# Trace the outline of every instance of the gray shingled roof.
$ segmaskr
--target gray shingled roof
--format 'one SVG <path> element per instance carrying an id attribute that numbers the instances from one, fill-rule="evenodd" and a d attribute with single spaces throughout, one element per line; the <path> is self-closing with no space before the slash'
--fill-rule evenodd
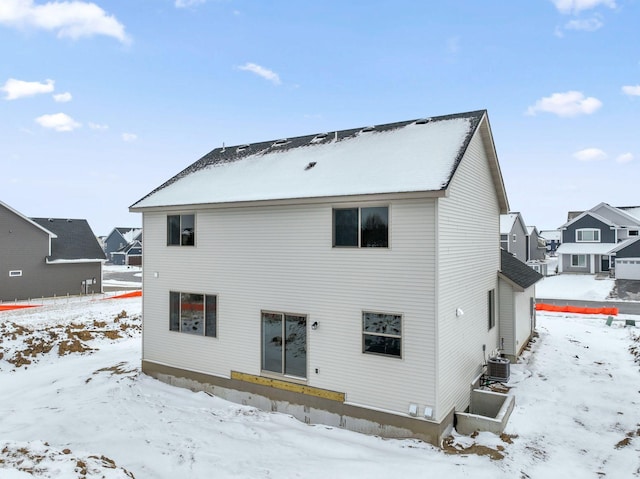
<path id="1" fill-rule="evenodd" d="M 102 260 L 106 259 L 104 253 L 90 227 L 87 221 L 83 219 L 64 219 L 42 218 L 31 218 L 31 220 L 48 230 L 57 235 L 57 238 L 51 239 L 51 255 L 48 259 L 51 261 L 60 260 Z"/>
<path id="2" fill-rule="evenodd" d="M 501 273 L 511 281 L 524 289 L 528 288 L 543 278 L 542 275 L 518 259 L 512 254 L 501 248 Z"/>
<path id="3" fill-rule="evenodd" d="M 434 162 L 439 161 L 434 155 L 419 149 L 407 154 L 408 145 L 393 140 L 404 138 L 398 132 L 418 131 L 412 125 L 427 125 L 422 131 L 435 131 L 430 125 L 456 125 L 466 121 L 467 131 L 461 142 L 455 145 L 457 149 L 452 158 L 447 158 L 447 173 L 440 184 L 423 189 L 412 189 L 420 176 L 408 171 L 406 175 L 414 182 L 391 192 L 412 191 L 437 191 L 446 190 L 453 174 L 461 160 L 476 129 L 486 114 L 485 110 L 427 118 L 352 129 L 242 145 L 216 148 L 148 194 L 134 204 L 132 208 L 166 205 L 259 200 L 374 193 L 387 193 L 380 189 L 380 180 L 391 188 L 388 176 L 389 171 L 402 171 L 404 157 L 421 155 L 423 176 L 436 178 Z M 346 155 L 339 145 L 353 144 L 356 139 L 360 154 L 366 149 L 368 165 L 378 165 L 381 173 L 377 176 L 364 166 L 358 172 L 358 177 L 349 182 L 336 161 L 353 164 L 356 160 L 351 149 Z M 371 146 L 376 143 L 366 142 L 384 134 L 390 139 L 385 145 L 396 150 L 397 156 L 391 151 L 380 152 Z M 342 179 L 351 186 L 337 192 L 328 193 L 317 185 L 335 184 L 335 179 Z M 262 197 L 248 186 L 249 178 L 259 178 L 266 189 L 271 188 Z M 197 177 L 200 182 L 195 188 L 190 183 L 185 192 L 174 195 L 174 191 L 182 191 L 185 179 Z M 286 188 L 273 178 L 280 173 L 295 176 L 282 181 Z M 302 168 L 291 159 L 297 152 L 306 152 L 298 160 L 304 163 Z M 365 172 L 370 180 L 373 174 L 378 182 L 374 185 L 368 185 L 363 177 Z M 322 154 L 337 151 L 343 152 L 342 156 L 330 155 L 334 163 Z M 230 184 L 234 194 L 226 195 L 220 191 Z M 371 136 L 362 136 L 367 131 L 372 132 Z M 208 170 L 214 174 L 204 178 Z M 306 174 L 299 173 L 304 169 L 309 170 Z M 335 176 L 321 177 L 326 174 Z"/>

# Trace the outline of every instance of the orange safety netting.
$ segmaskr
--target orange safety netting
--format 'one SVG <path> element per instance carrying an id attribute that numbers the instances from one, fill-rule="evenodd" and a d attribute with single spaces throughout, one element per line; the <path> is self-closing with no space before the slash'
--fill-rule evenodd
<path id="1" fill-rule="evenodd" d="M 19 309 L 29 308 L 41 306 L 39 305 L 4 305 L 0 304 L 0 311 L 5 311 Z"/>
<path id="2" fill-rule="evenodd" d="M 107 298 L 103 298 L 106 299 L 120 299 L 136 297 L 141 297 L 142 295 L 142 291 L 135 291 L 127 293 L 126 293 Z"/>
<path id="3" fill-rule="evenodd" d="M 593 314 L 614 315 L 618 315 L 618 308 L 614 307 L 585 307 L 566 305 L 556 305 L 541 303 L 536 303 L 536 310 L 556 312 L 566 312 L 582 314 Z"/>

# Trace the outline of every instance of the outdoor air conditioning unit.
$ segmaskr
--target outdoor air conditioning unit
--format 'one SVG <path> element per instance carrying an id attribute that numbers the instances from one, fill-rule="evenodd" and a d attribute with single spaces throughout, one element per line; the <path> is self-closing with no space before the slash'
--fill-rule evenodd
<path id="1" fill-rule="evenodd" d="M 503 382 L 507 382 L 510 377 L 510 360 L 506 358 L 498 357 L 490 358 L 487 363 L 487 379 L 492 381 Z"/>

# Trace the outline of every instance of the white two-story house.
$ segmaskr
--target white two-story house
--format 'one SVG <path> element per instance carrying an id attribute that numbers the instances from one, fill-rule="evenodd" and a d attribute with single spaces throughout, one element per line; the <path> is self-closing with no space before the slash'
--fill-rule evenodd
<path id="1" fill-rule="evenodd" d="M 488 354 L 499 347 L 500 215 L 510 211 L 486 111 L 472 112 L 215 149 L 131 206 L 131 212 L 142 212 L 145 243 L 143 262 L 143 372 L 174 384 L 204 390 L 231 400 L 291 414 L 306 422 L 317 422 L 390 437 L 414 436 L 436 444 L 453 423 L 454 413 L 469 408 L 470 388 L 482 372 Z"/>

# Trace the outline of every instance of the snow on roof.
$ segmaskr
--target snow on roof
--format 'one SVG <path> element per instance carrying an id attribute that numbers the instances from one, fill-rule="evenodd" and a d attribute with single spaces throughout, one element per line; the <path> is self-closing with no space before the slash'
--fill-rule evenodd
<path id="1" fill-rule="evenodd" d="M 318 139 L 317 135 L 289 139 L 286 144 L 275 147 L 273 142 L 216 149 L 134 204 L 131 208 L 321 197 L 349 195 L 442 190 L 446 188 L 467 144 L 485 112 L 474 112 L 431 119 L 425 122 L 412 121 L 379 126 L 372 131 L 360 129 L 331 133 Z"/>
<path id="2" fill-rule="evenodd" d="M 624 207 L 619 207 L 617 208 L 625 212 L 629 215 L 640 221 L 640 206 L 628 206 Z"/>
<path id="3" fill-rule="evenodd" d="M 608 254 L 618 245 L 613 243 L 564 243 L 558 247 L 557 254 L 596 254 L 600 255 L 604 254 Z"/>
<path id="4" fill-rule="evenodd" d="M 539 235 L 548 240 L 556 240 L 560 241 L 562 239 L 560 230 L 542 230 Z"/>
<path id="5" fill-rule="evenodd" d="M 500 215 L 500 234 L 509 234 L 519 214 L 520 213 L 511 213 Z"/>
<path id="6" fill-rule="evenodd" d="M 123 239 L 129 243 L 133 242 L 138 235 L 139 235 L 142 230 L 141 228 L 136 228 L 130 230 L 126 232 L 121 232 Z"/>

